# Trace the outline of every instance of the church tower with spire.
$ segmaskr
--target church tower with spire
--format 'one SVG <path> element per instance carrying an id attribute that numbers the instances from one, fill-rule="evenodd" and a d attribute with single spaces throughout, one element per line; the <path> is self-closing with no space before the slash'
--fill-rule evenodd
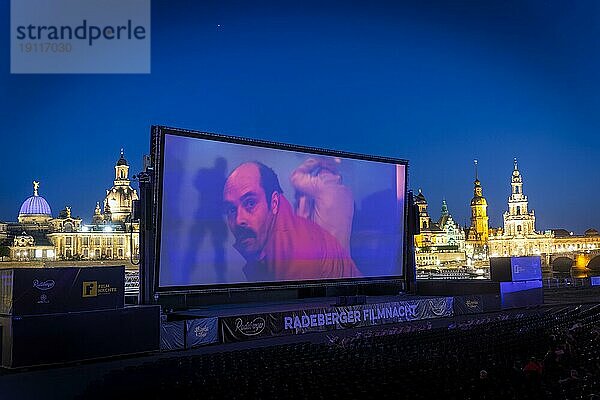
<path id="1" fill-rule="evenodd" d="M 431 228 L 431 219 L 429 215 L 427 210 L 428 204 L 426 199 L 421 190 L 420 188 L 414 202 L 418 209 L 419 225 L 419 230 L 427 230 Z"/>
<path id="2" fill-rule="evenodd" d="M 543 267 L 550 271 L 551 255 L 553 251 L 553 234 L 550 230 L 542 233 L 536 231 L 535 224 L 535 216 L 534 211 L 528 209 L 528 196 L 525 195 L 523 189 L 523 178 L 520 172 L 516 158 L 515 157 L 510 181 L 511 187 L 511 192 L 508 198 L 508 209 L 503 215 L 503 230 L 490 238 L 489 245 L 489 252 L 491 256 L 542 256 Z"/>
<path id="3" fill-rule="evenodd" d="M 483 196 L 481 183 L 478 178 L 477 160 L 474 161 L 475 167 L 474 196 L 471 201 L 470 205 L 471 211 L 471 217 L 470 219 L 471 223 L 468 234 L 467 241 L 470 242 L 474 245 L 481 247 L 487 244 L 489 232 L 489 218 L 487 214 L 487 200 Z"/>
<path id="4" fill-rule="evenodd" d="M 127 160 L 124 157 L 124 152 L 121 148 L 120 157 L 115 166 L 115 177 L 113 187 L 106 191 L 106 196 L 104 202 L 104 220 L 109 220 L 113 222 L 123 223 L 127 222 L 128 218 L 131 214 L 133 201 L 138 199 L 138 195 L 135 189 L 131 188 L 131 182 L 128 177 L 129 167 Z"/>
<path id="5" fill-rule="evenodd" d="M 523 180 L 518 167 L 517 160 L 515 157 L 514 162 L 514 167 L 511 179 L 511 194 L 508 200 L 508 211 L 505 212 L 503 217 L 504 221 L 504 235 L 511 236 L 529 236 L 535 233 L 535 216 L 534 211 L 528 211 L 528 199 L 523 192 Z"/>

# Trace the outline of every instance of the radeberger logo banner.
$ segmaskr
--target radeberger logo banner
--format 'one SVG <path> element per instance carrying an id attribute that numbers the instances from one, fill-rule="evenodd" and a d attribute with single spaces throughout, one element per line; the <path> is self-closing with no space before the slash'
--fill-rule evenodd
<path id="1" fill-rule="evenodd" d="M 258 317 L 251 320 L 247 321 L 241 318 L 237 318 L 235 324 L 236 331 L 245 336 L 253 336 L 260 335 L 264 331 L 266 324 L 264 318 Z"/>
<path id="2" fill-rule="evenodd" d="M 415 321 L 427 319 L 449 317 L 453 315 L 453 297 L 448 297 L 434 298 L 341 307 L 331 307 L 276 313 L 235 317 L 229 317 L 221 319 L 221 331 L 224 342 L 241 341 L 261 337 L 267 337 L 305 333 L 393 323 Z"/>

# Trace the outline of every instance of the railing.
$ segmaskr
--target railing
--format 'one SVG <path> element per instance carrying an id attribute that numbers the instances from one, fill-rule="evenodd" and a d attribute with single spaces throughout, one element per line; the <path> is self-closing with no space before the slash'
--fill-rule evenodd
<path id="1" fill-rule="evenodd" d="M 489 279 L 489 273 L 485 273 L 477 274 L 472 272 L 468 272 L 463 270 L 441 270 L 443 271 L 421 272 L 417 272 L 416 278 L 419 280 L 436 279 L 442 279 L 440 280 L 451 279 L 461 280 L 468 279 Z"/>
<path id="2" fill-rule="evenodd" d="M 139 275 L 138 271 L 125 272 L 125 296 L 137 296 L 139 293 Z"/>
<path id="3" fill-rule="evenodd" d="M 589 287 L 591 286 L 589 278 L 573 278 L 568 277 L 564 278 L 549 278 L 543 279 L 543 286 L 546 288 L 578 288 Z"/>

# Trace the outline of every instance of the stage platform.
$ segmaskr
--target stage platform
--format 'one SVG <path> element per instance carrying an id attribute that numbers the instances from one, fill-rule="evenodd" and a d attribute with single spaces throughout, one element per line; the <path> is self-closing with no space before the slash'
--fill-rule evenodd
<path id="1" fill-rule="evenodd" d="M 364 304 L 376 304 L 389 303 L 401 301 L 418 300 L 434 298 L 442 298 L 445 296 L 424 296 L 416 295 L 401 294 L 397 295 L 377 296 L 347 296 L 308 298 L 279 302 L 253 302 L 241 304 L 232 304 L 210 305 L 182 311 L 176 311 L 171 314 L 177 318 L 185 318 L 230 317 L 234 316 L 278 312 L 284 312 L 341 306 L 348 305 L 348 302 L 360 302 L 362 297 L 364 300 Z M 340 304 L 345 300 L 339 301 L 344 297 L 347 304 Z"/>
<path id="2" fill-rule="evenodd" d="M 401 293 L 393 295 L 353 295 L 349 296 L 309 297 L 273 301 L 218 304 L 209 304 L 169 313 L 167 321 L 163 323 L 163 349 L 182 349 L 206 344 L 236 342 L 282 336 L 294 336 L 315 332 L 324 332 L 397 323 L 410 322 L 497 311 L 505 309 L 543 305 L 542 287 L 529 287 L 526 282 L 509 283 L 464 281 L 451 284 L 447 282 L 420 282 L 421 293 L 414 295 Z M 504 291 L 503 285 L 520 285 Z"/>

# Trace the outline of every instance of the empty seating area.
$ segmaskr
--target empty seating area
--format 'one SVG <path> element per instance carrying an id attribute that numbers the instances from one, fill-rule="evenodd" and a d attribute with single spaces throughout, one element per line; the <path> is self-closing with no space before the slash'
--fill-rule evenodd
<path id="1" fill-rule="evenodd" d="M 181 356 L 161 359 L 138 366 L 114 371 L 94 382 L 81 397 L 87 399 L 113 397 L 233 399 L 258 398 L 324 399 L 337 398 L 387 398 L 428 399 L 442 396 L 446 399 L 586 399 L 600 391 L 600 305 L 584 305 L 542 309 L 530 314 L 505 314 L 492 318 L 480 316 L 449 324 L 446 328 L 424 329 L 409 332 L 400 325 L 354 332 L 343 337 L 331 335 L 325 343 L 299 343 L 191 356 Z"/>

